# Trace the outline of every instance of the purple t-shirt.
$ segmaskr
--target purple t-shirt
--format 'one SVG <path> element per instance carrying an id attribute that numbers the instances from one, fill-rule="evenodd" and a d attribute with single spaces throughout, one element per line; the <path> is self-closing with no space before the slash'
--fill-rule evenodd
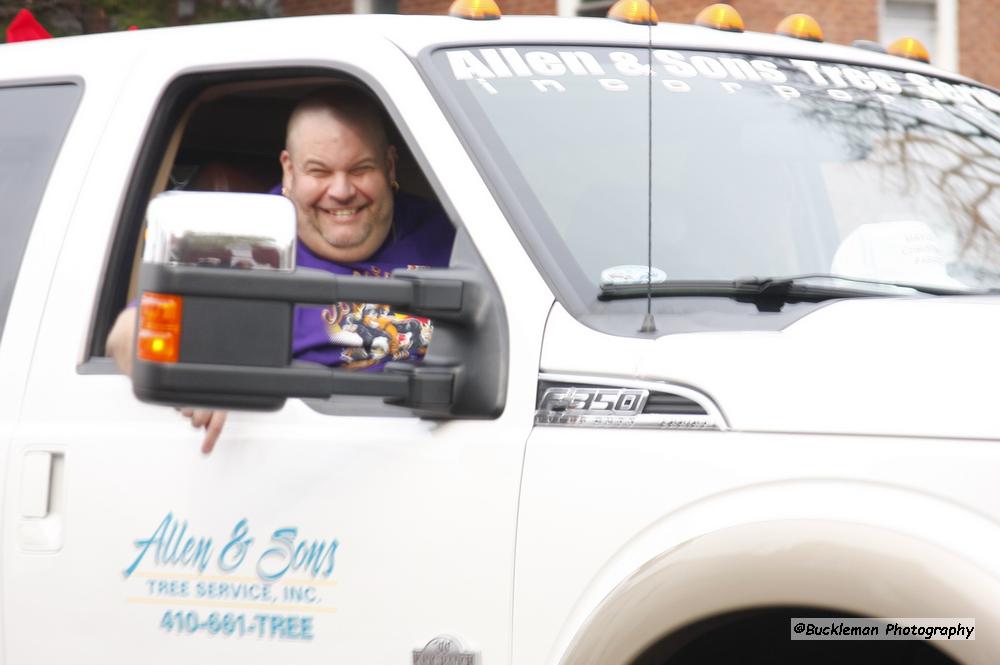
<path id="1" fill-rule="evenodd" d="M 425 355 L 433 328 L 429 319 L 410 316 L 378 303 L 333 303 L 326 307 L 296 306 L 293 327 L 293 356 L 298 359 L 334 366 L 378 369 L 386 362 L 396 360 L 419 360 Z M 396 193 L 394 201 L 393 226 L 381 247 L 366 261 L 342 264 L 318 257 L 299 240 L 297 244 L 297 266 L 320 269 L 336 274 L 387 277 L 397 268 L 444 267 L 448 266 L 454 238 L 454 229 L 439 205 L 408 194 Z"/>

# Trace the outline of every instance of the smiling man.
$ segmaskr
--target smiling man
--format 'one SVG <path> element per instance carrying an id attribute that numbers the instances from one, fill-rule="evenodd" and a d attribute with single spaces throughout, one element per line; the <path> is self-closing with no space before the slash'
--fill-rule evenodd
<path id="1" fill-rule="evenodd" d="M 387 277 L 395 269 L 448 265 L 455 230 L 439 206 L 400 192 L 396 177 L 397 150 L 388 140 L 381 109 L 368 95 L 348 86 L 320 91 L 303 100 L 290 115 L 285 148 L 280 157 L 283 171 L 282 193 L 294 203 L 297 215 L 298 265 L 336 273 Z M 298 307 L 295 316 L 293 353 L 296 358 L 352 368 L 375 368 L 390 360 L 422 359 L 430 337 L 430 323 L 390 311 L 377 318 L 364 313 L 374 305 L 337 303 L 325 308 Z M 420 334 L 401 333 L 405 328 Z"/>
<path id="2" fill-rule="evenodd" d="M 284 194 L 295 205 L 297 221 L 297 265 L 339 274 L 388 277 L 393 270 L 448 266 L 455 230 L 439 205 L 401 192 L 396 178 L 397 150 L 389 141 L 382 109 L 375 100 L 358 88 L 342 85 L 317 91 L 301 101 L 293 110 L 288 123 L 285 150 L 281 152 L 282 185 L 271 192 Z M 293 356 L 297 359 L 350 368 L 376 370 L 389 361 L 419 360 L 425 355 L 432 331 L 431 322 L 392 311 L 384 305 L 369 303 L 333 303 L 326 307 L 296 307 L 293 329 Z M 135 310 L 132 306 L 120 314 L 108 338 L 107 349 L 122 370 L 130 374 L 135 328 Z M 205 429 L 202 452 L 211 452 L 225 422 L 225 411 L 182 409 L 195 427 Z"/>
<path id="3" fill-rule="evenodd" d="M 383 244 L 392 225 L 394 207 L 393 190 L 399 188 L 395 178 L 397 157 L 396 148 L 389 144 L 378 110 L 352 89 L 324 91 L 313 95 L 298 105 L 290 117 L 286 138 L 286 148 L 280 156 L 283 173 L 282 194 L 291 199 L 296 207 L 299 239 L 317 256 L 335 262 L 353 262 L 367 260 Z"/>

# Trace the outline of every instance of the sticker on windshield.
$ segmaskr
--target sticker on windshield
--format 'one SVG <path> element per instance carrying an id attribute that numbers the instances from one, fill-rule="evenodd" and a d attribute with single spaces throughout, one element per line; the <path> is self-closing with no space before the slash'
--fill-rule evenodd
<path id="1" fill-rule="evenodd" d="M 650 268 L 644 265 L 624 265 L 606 268 L 601 272 L 600 281 L 600 287 L 614 286 L 635 285 L 651 283 L 655 284 L 667 281 L 667 272 L 655 267 Z"/>

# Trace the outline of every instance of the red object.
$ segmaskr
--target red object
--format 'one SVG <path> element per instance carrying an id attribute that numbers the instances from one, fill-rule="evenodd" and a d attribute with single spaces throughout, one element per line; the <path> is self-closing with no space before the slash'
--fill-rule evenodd
<path id="1" fill-rule="evenodd" d="M 31 12 L 25 9 L 21 9 L 15 16 L 7 28 L 6 37 L 7 42 L 12 42 L 27 41 L 52 38 L 50 34 L 34 17 Z"/>
<path id="2" fill-rule="evenodd" d="M 131 25 L 126 29 L 129 31 L 138 30 L 138 27 L 135 25 Z"/>

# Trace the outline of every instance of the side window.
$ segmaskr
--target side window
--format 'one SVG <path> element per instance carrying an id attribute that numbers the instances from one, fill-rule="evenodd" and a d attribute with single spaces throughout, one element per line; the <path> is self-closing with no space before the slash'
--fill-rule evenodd
<path id="1" fill-rule="evenodd" d="M 390 151 L 394 158 L 362 159 L 368 145 L 334 150 L 326 167 L 347 170 L 351 160 L 349 178 L 358 193 L 337 205 L 361 211 L 375 226 L 388 214 L 392 242 L 401 234 L 400 252 L 379 254 L 374 244 L 369 255 L 336 266 L 300 245 L 298 264 L 337 273 L 388 276 L 391 270 L 410 266 L 447 267 L 455 231 L 410 148 L 373 90 L 355 79 L 312 71 L 279 79 L 265 71 L 227 76 L 194 76 L 178 79 L 163 98 L 144 143 L 123 212 L 93 334 L 92 356 L 106 355 L 103 342 L 113 320 L 127 304 L 136 302 L 143 238 L 141 228 L 146 207 L 152 198 L 168 190 L 262 193 L 276 193 L 282 189 L 282 166 L 279 158 L 285 146 L 286 128 L 293 110 L 303 102 L 334 90 L 334 103 L 352 104 L 361 96 L 368 102 L 353 108 L 386 133 L 380 150 Z M 324 308 L 297 311 L 295 357 L 329 365 L 368 368 L 394 360 L 419 359 L 426 353 L 432 331 L 430 320 L 413 318 L 380 305 L 332 303 Z M 323 178 L 305 170 L 305 159 L 295 172 L 303 174 L 286 194 L 300 205 L 322 206 L 310 198 L 331 190 L 310 184 L 336 179 L 332 174 Z M 329 343 L 307 345 L 308 329 L 318 338 L 345 339 L 345 346 Z M 385 168 L 392 172 L 379 187 L 374 171 Z M 358 135 L 373 141 L 368 124 L 359 124 Z M 226 263 L 221 254 L 204 260 Z M 426 248 L 430 240 L 440 240 L 440 247 Z M 345 348 L 352 341 L 361 348 Z"/>
<path id="2" fill-rule="evenodd" d="M 168 86 L 153 117 L 128 188 L 112 249 L 91 338 L 90 358 L 106 355 L 104 342 L 113 321 L 128 303 L 135 303 L 143 237 L 143 221 L 148 202 L 166 190 L 219 191 L 284 194 L 293 203 L 298 220 L 297 266 L 348 276 L 388 277 L 396 270 L 441 269 L 424 273 L 428 280 L 443 280 L 442 270 L 458 265 L 468 294 L 461 307 L 483 312 L 482 316 L 438 320 L 385 303 L 305 302 L 295 306 L 291 328 L 282 328 L 296 360 L 348 370 L 383 371 L 392 363 L 391 373 L 417 372 L 417 367 L 454 367 L 453 400 L 436 397 L 428 403 L 424 385 L 445 386 L 446 373 L 427 370 L 409 402 L 385 404 L 399 381 L 378 381 L 379 390 L 348 396 L 365 402 L 364 406 L 338 395 L 338 400 L 306 400 L 315 409 L 329 415 L 356 415 L 371 406 L 372 413 L 411 415 L 413 407 L 456 416 L 494 416 L 502 412 L 506 393 L 507 323 L 498 289 L 471 240 L 438 198 L 444 193 L 431 185 L 418 144 L 408 144 L 405 120 L 374 87 L 359 79 L 322 69 L 283 70 L 235 72 L 187 75 Z M 197 338 L 199 328 L 185 326 L 177 365 L 183 373 L 185 363 L 229 365 L 214 346 L 183 341 Z M 223 313 L 215 303 L 201 321 L 211 321 L 213 335 L 220 339 L 247 340 L 245 319 Z M 196 256 L 207 265 L 228 266 L 266 262 L 239 246 Z M 295 131 L 286 159 L 279 162 L 290 117 Z M 99 362 L 81 372 L 107 372 L 108 366 Z M 260 333 L 254 339 L 276 340 L 278 332 Z M 214 404 L 243 404 L 239 395 Z M 337 386 L 353 392 L 355 383 L 346 380 Z M 193 311 L 185 300 L 185 318 Z M 245 348 L 234 342 L 227 349 Z"/>
<path id="3" fill-rule="evenodd" d="M 25 247 L 53 166 L 81 96 L 81 89 L 76 83 L 0 88 L 0 203 L 0 227 L 3 237 L 0 247 L 0 335 L 3 330 Z"/>
<path id="4" fill-rule="evenodd" d="M 143 223 L 146 207 L 157 194 L 170 190 L 264 193 L 278 190 L 283 179 L 279 156 L 285 145 L 285 133 L 289 115 L 299 101 L 319 89 L 345 85 L 365 90 L 371 97 L 378 97 L 369 87 L 349 76 L 338 76 L 328 70 L 304 69 L 296 72 L 282 71 L 282 78 L 277 78 L 273 70 L 262 70 L 185 76 L 174 81 L 164 94 L 146 136 L 127 193 L 106 270 L 106 275 L 90 338 L 88 360 L 107 356 L 105 341 L 118 314 L 137 298 L 137 281 L 142 253 Z M 396 174 L 400 191 L 433 203 L 438 199 L 392 120 L 387 121 L 388 140 L 399 148 Z M 97 365 L 84 371 L 101 373 L 109 370 L 108 366 Z"/>

